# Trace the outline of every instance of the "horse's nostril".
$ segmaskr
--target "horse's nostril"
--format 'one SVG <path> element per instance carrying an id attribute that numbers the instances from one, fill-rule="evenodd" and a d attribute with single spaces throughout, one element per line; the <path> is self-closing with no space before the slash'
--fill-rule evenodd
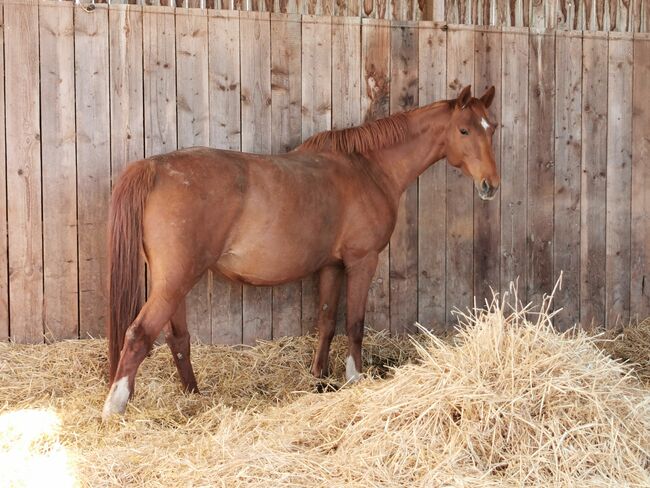
<path id="1" fill-rule="evenodd" d="M 483 179 L 481 183 L 481 185 L 482 191 L 487 192 L 490 190 L 490 186 L 487 180 L 485 179 Z"/>

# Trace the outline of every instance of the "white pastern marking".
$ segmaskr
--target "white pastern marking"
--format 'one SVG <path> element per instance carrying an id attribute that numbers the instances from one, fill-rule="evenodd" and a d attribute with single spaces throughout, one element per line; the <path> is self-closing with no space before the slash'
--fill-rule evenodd
<path id="1" fill-rule="evenodd" d="M 485 118 L 482 118 L 481 121 L 481 126 L 486 130 L 491 126 Z"/>
<path id="2" fill-rule="evenodd" d="M 350 355 L 346 359 L 346 378 L 348 382 L 357 382 L 361 377 L 361 373 L 357 371 L 354 359 Z"/>
<path id="3" fill-rule="evenodd" d="M 102 414 L 102 419 L 107 420 L 112 414 L 116 413 L 120 414 L 124 412 L 130 393 L 128 382 L 128 377 L 125 376 L 113 384 L 105 402 Z"/>

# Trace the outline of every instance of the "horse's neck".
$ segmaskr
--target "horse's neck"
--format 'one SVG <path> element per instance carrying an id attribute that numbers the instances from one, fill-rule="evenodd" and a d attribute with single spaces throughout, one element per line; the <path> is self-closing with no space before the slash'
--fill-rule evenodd
<path id="1" fill-rule="evenodd" d="M 431 165 L 445 156 L 445 135 L 451 111 L 446 102 L 425 107 L 408 113 L 408 137 L 400 143 L 373 152 L 370 159 L 380 170 L 384 174 L 391 193 L 398 198 L 415 179 Z"/>

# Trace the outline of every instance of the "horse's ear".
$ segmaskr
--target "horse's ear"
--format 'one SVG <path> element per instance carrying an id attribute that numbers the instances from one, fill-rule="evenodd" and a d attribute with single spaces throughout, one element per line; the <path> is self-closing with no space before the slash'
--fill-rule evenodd
<path id="1" fill-rule="evenodd" d="M 481 97 L 480 99 L 486 109 L 487 108 L 491 105 L 495 95 L 495 89 L 494 85 L 489 88 L 486 91 Z"/>
<path id="2" fill-rule="evenodd" d="M 471 84 L 462 89 L 458 96 L 456 100 L 456 106 L 461 109 L 464 109 L 471 100 Z"/>

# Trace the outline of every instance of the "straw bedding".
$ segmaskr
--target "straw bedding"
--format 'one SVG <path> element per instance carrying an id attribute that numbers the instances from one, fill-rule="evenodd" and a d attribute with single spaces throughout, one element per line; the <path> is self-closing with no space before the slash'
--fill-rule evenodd
<path id="1" fill-rule="evenodd" d="M 507 312 L 495 303 L 488 309 L 462 318 L 464 325 L 454 340 L 443 341 L 425 333 L 417 337 L 417 344 L 372 333 L 366 342 L 365 364 L 370 366 L 369 378 L 335 392 L 313 393 L 316 385 L 307 372 L 314 339 L 310 337 L 283 339 L 248 348 L 195 346 L 192 357 L 203 395 L 181 395 L 168 351 L 159 347 L 144 363 L 137 380 L 136 395 L 125 416 L 103 425 L 99 419 L 104 395 L 105 344 L 102 340 L 64 342 L 46 346 L 0 345 L 0 471 L 9 485 L 42 480 L 88 486 L 430 486 L 611 485 L 650 486 L 650 392 L 627 366 L 610 358 L 584 333 L 558 335 L 552 328 L 548 313 Z M 337 338 L 334 348 L 334 379 L 343 377 L 344 341 Z M 397 368 L 387 373 L 385 363 Z"/>

